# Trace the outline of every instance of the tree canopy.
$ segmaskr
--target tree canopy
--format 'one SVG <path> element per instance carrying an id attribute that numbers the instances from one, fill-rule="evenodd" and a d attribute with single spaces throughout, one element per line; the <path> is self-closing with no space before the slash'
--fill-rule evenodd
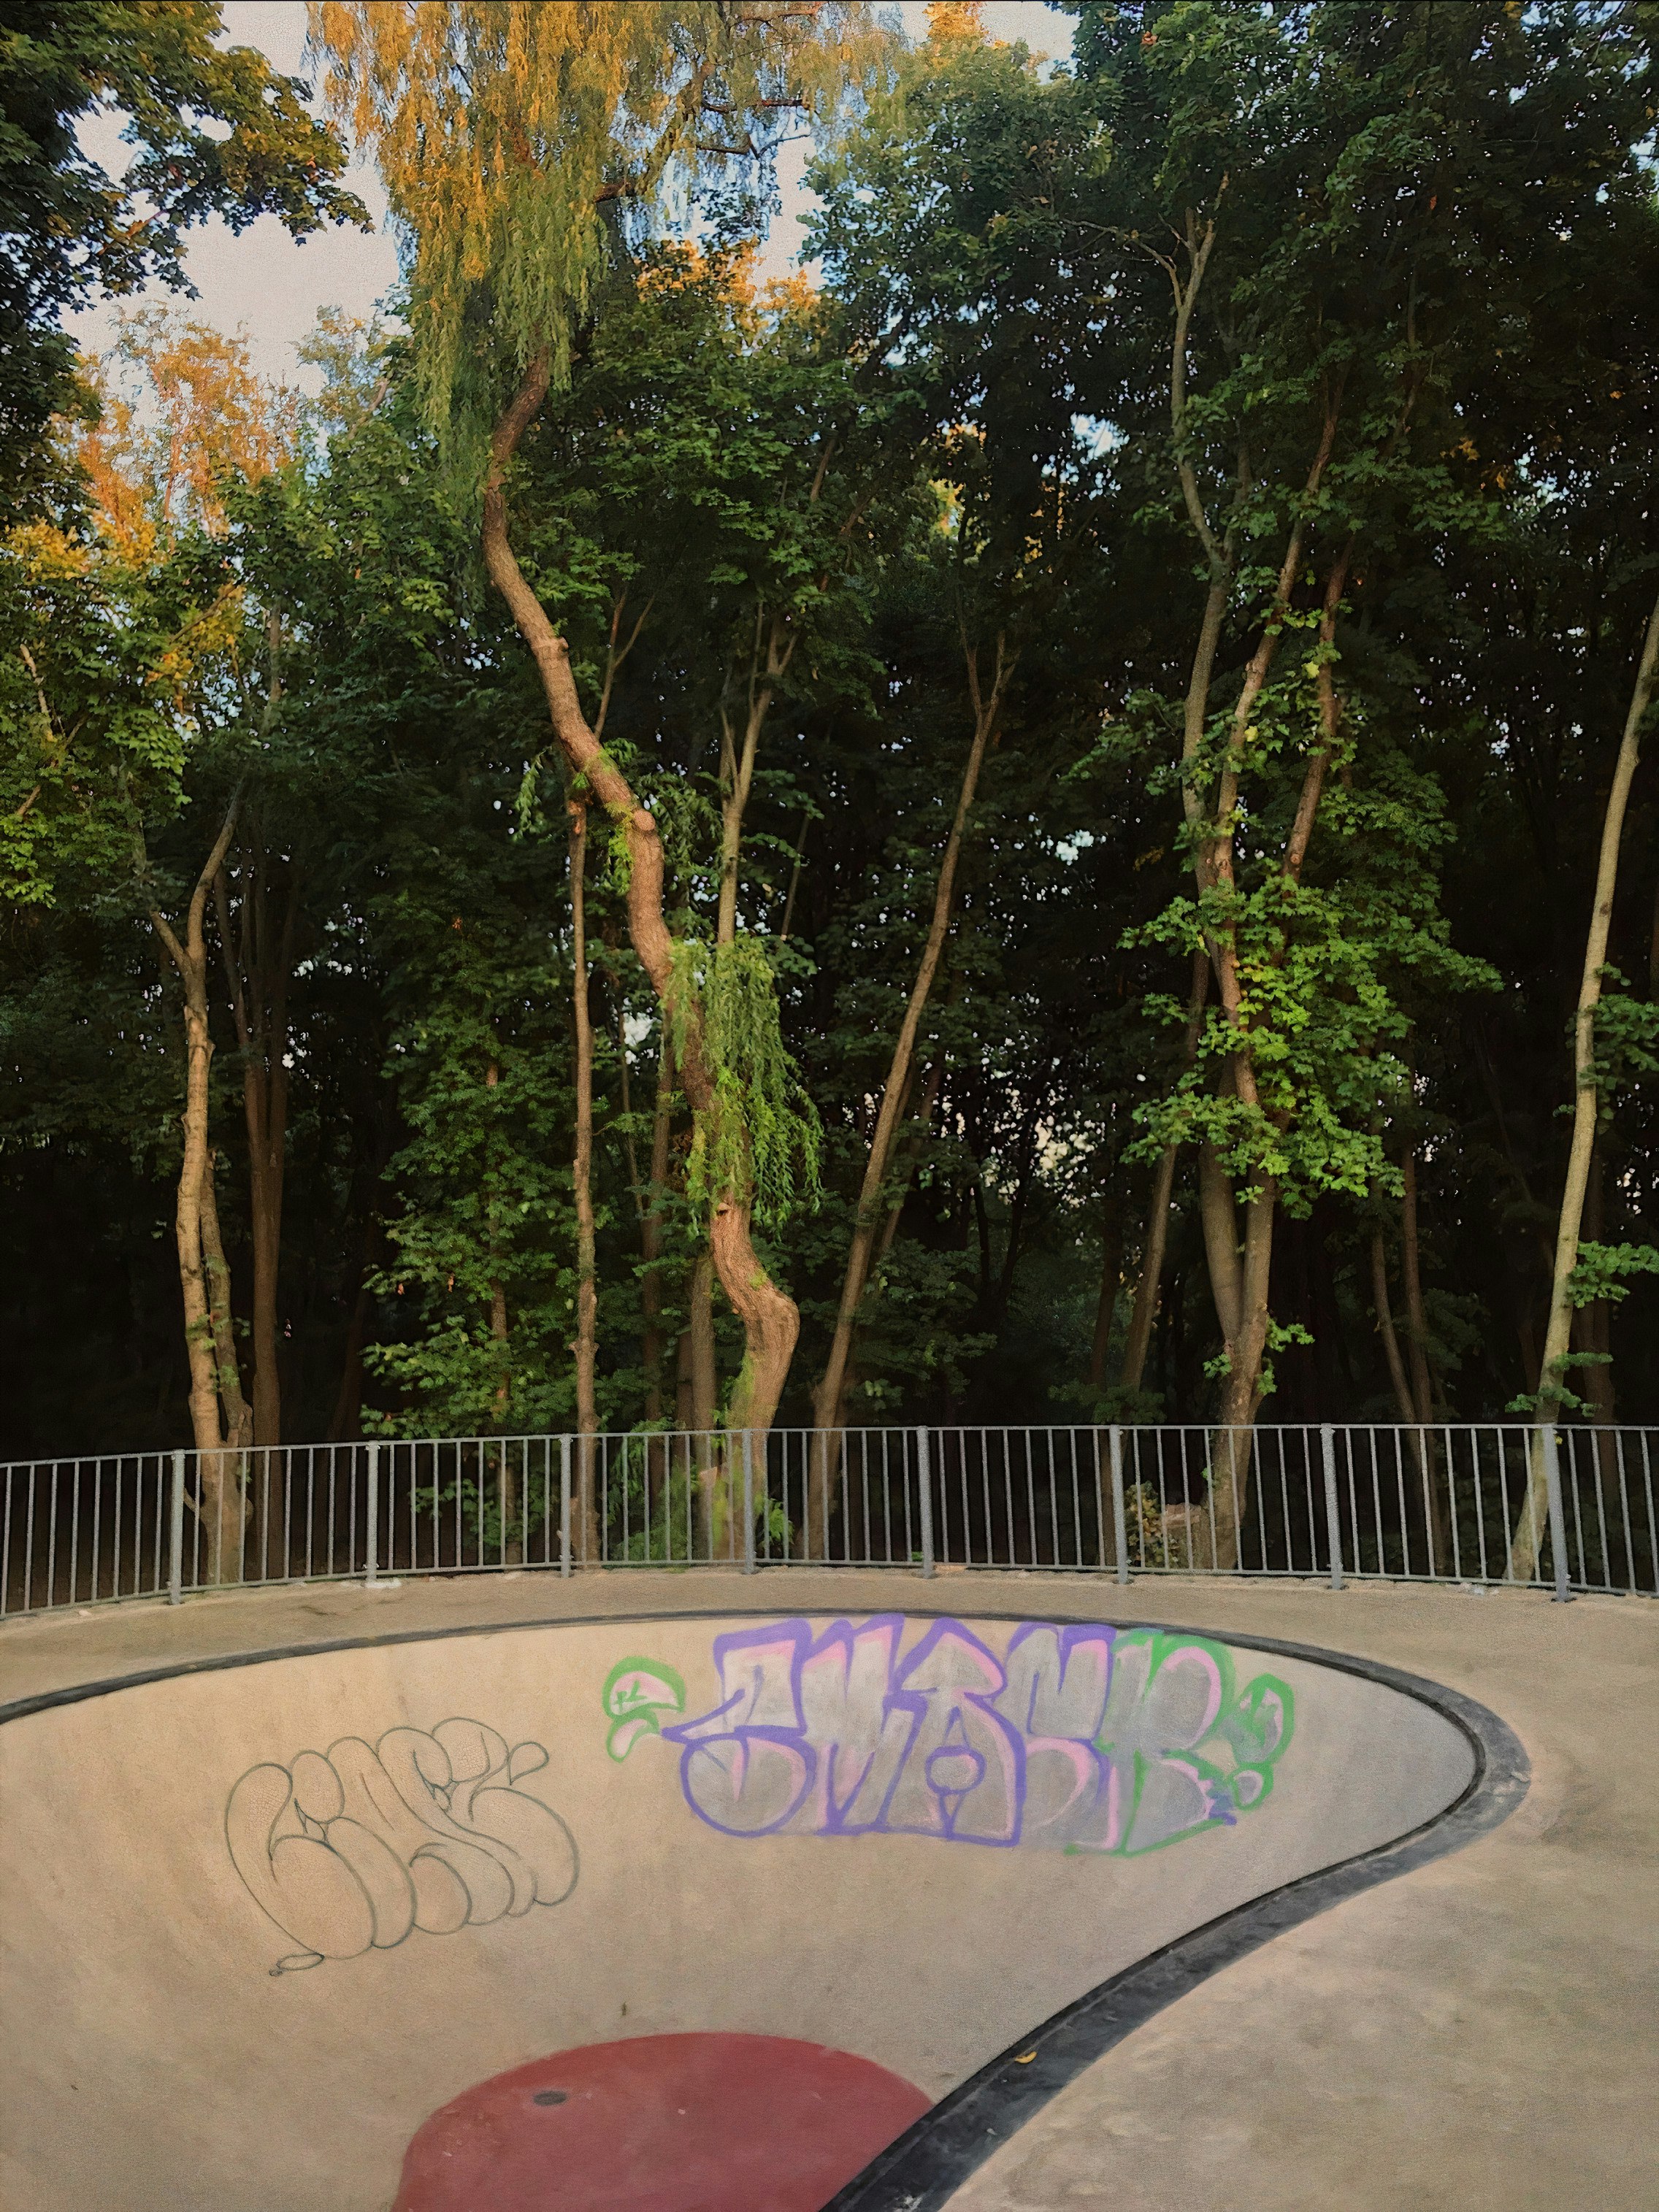
<path id="1" fill-rule="evenodd" d="M 1045 70 L 953 7 L 908 49 L 854 5 L 331 4 L 313 11 L 333 129 L 191 6 L 5 9 L 4 229 L 18 240 L 1 435 L 17 505 L 0 560 L 1 1166 L 11 1229 L 6 1453 L 213 1441 L 950 1420 L 1659 1419 L 1646 1343 L 1659 1316 L 1659 839 L 1651 742 L 1659 552 L 1659 98 L 1650 1 L 1087 0 L 1069 66 Z M 319 400 L 264 386 L 237 343 L 174 311 L 137 315 L 71 400 L 64 306 L 176 268 L 182 228 L 204 213 L 348 218 L 342 132 L 376 155 L 404 245 L 404 317 L 388 331 L 329 319 Z M 757 265 L 780 139 L 816 131 L 809 275 L 768 284 Z M 113 182 L 76 151 L 75 121 L 100 102 L 129 112 L 139 160 Z"/>

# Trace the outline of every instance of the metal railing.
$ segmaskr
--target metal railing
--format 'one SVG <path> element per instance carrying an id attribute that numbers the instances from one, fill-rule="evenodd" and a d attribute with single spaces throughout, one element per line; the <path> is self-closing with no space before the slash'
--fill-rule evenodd
<path id="1" fill-rule="evenodd" d="M 425 1439 L 38 1461 L 0 1468 L 0 1618 L 140 1598 L 176 1602 L 191 1592 L 294 1582 L 624 1566 L 824 1565 L 938 1571 L 1045 1569 L 1115 1575 L 1202 1572 L 1350 1582 L 1380 1578 L 1656 1595 L 1656 1429 L 1525 1425 L 972 1428 L 934 1426 Z"/>

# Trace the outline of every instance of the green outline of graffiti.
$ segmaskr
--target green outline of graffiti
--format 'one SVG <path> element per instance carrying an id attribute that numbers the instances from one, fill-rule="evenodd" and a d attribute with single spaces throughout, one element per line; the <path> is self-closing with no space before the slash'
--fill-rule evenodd
<path id="1" fill-rule="evenodd" d="M 685 1693 L 684 1681 L 678 1671 L 663 1662 L 633 1655 L 618 1662 L 608 1674 L 601 1695 L 602 1707 L 612 1723 L 607 1739 L 606 1750 L 611 1759 L 621 1764 L 638 1738 L 635 1735 L 622 1752 L 615 1748 L 617 1735 L 626 1723 L 642 1719 L 649 1734 L 660 1733 L 659 1711 L 684 1711 Z M 612 1695 L 620 1679 L 630 1672 L 642 1672 L 653 1677 L 670 1695 L 660 1698 L 639 1696 L 630 1699 Z"/>
<path id="2" fill-rule="evenodd" d="M 1215 1662 L 1221 1686 L 1221 1709 L 1204 1739 L 1188 1752 L 1170 1746 L 1170 1753 L 1188 1758 L 1204 1780 L 1224 1795 L 1233 1813 L 1239 1817 L 1257 1810 L 1273 1791 L 1274 1765 L 1291 1743 L 1295 1729 L 1295 1698 L 1290 1685 L 1270 1673 L 1253 1676 L 1240 1692 L 1236 1687 L 1232 1654 L 1228 1646 L 1214 1639 L 1144 1629 L 1118 1635 L 1113 1648 L 1114 1677 L 1124 1650 L 1142 1645 L 1152 1653 L 1145 1685 L 1148 1692 L 1161 1667 L 1178 1652 L 1198 1648 Z M 1067 1856 L 1144 1856 L 1227 1825 L 1219 1821 L 1202 1821 L 1131 1850 L 1130 1846 L 1150 1760 L 1145 1753 L 1136 1752 L 1133 1790 L 1123 1826 L 1123 1840 L 1106 1852 L 1089 1844 L 1068 1844 L 1064 1848 Z M 1269 1693 L 1279 1700 L 1284 1721 L 1279 1740 L 1270 1753 L 1264 1750 L 1261 1710 Z M 1239 1776 L 1254 1775 L 1261 1785 L 1254 1797 L 1242 1802 L 1236 1791 Z M 1095 1738 L 1097 1748 L 1109 1756 L 1112 1742 L 1103 1734 Z M 1216 1749 L 1230 1755 L 1226 1762 L 1203 1753 Z"/>

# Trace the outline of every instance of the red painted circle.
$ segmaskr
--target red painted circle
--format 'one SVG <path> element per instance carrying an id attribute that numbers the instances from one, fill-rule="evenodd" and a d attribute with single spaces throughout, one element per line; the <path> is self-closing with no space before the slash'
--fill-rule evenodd
<path id="1" fill-rule="evenodd" d="M 807 2042 L 750 2034 L 702 2033 L 647 2037 L 575 2049 L 534 2062 L 471 2087 L 431 2117 L 411 2139 L 393 2212 L 814 2212 L 931 2104 L 903 2079 L 862 2058 Z"/>

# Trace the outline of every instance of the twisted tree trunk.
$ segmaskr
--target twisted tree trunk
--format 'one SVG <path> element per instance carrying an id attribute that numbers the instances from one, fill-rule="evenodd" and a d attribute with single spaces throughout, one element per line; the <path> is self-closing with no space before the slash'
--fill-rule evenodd
<path id="1" fill-rule="evenodd" d="M 486 568 L 506 600 L 538 666 L 554 733 L 570 773 L 623 835 L 628 859 L 627 910 L 630 938 L 677 1043 L 682 1084 L 693 1115 L 712 1129 L 722 1110 L 705 1043 L 702 1008 L 694 988 L 674 971 L 673 943 L 664 911 L 664 859 L 657 826 L 600 742 L 583 712 L 570 665 L 568 648 L 522 574 L 509 541 L 505 491 L 506 474 L 520 439 L 539 410 L 549 385 L 550 356 L 538 355 L 491 436 L 491 462 L 484 489 L 482 541 Z M 799 1331 L 796 1304 L 772 1281 L 756 1249 L 752 1236 L 753 1182 L 741 1170 L 714 1199 L 709 1248 L 722 1288 L 744 1328 L 746 1352 L 728 1413 L 732 1428 L 767 1430 L 774 1419 Z"/>
<path id="2" fill-rule="evenodd" d="M 191 1387 L 189 1402 L 199 1469 L 198 1493 L 191 1500 L 204 1537 L 204 1577 L 216 1583 L 241 1579 L 246 1516 L 242 1460 L 247 1426 L 229 1316 L 228 1285 L 210 1181 L 212 1163 L 209 1143 L 210 1073 L 213 1048 L 209 1013 L 204 921 L 207 901 L 234 832 L 240 796 L 239 788 L 191 894 L 181 940 L 158 907 L 149 908 L 149 920 L 174 965 L 183 988 L 186 1059 L 182 1155 L 175 1207 L 175 1229 Z M 148 877 L 148 860 L 139 842 L 140 875 Z"/>

